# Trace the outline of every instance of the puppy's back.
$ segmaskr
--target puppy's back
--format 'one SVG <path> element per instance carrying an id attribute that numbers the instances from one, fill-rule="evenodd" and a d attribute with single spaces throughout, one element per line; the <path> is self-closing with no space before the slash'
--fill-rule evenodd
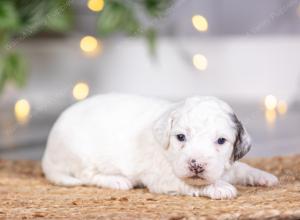
<path id="1" fill-rule="evenodd" d="M 123 157 L 123 162 L 130 159 L 125 157 L 134 148 L 134 143 L 145 129 L 150 129 L 153 122 L 167 109 L 170 104 L 168 101 L 153 98 L 149 98 L 133 95 L 111 94 L 95 96 L 75 104 L 63 112 L 56 122 L 51 131 L 48 140 L 46 149 L 43 160 L 43 168 L 45 173 L 62 173 L 71 171 L 75 172 L 84 166 L 85 161 L 89 161 L 92 163 L 97 163 L 99 157 L 105 156 L 107 162 L 112 163 L 110 167 L 106 162 L 105 166 L 113 168 L 118 163 L 123 163 L 119 158 Z"/>

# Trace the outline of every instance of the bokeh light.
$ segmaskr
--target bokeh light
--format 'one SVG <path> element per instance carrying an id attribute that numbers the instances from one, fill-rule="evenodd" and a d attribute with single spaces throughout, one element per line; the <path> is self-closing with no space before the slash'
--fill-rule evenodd
<path id="1" fill-rule="evenodd" d="M 192 18 L 192 23 L 196 30 L 197 29 L 198 31 L 205 32 L 208 30 L 208 24 L 207 20 L 204 16 L 198 15 L 194 15 Z"/>
<path id="2" fill-rule="evenodd" d="M 31 108 L 29 102 L 25 99 L 21 99 L 16 102 L 15 105 L 14 109 L 16 121 L 17 120 L 20 124 L 24 124 L 28 122 Z"/>
<path id="3" fill-rule="evenodd" d="M 73 97 L 77 100 L 82 100 L 86 98 L 89 94 L 89 88 L 88 84 L 87 84 L 83 82 L 81 82 L 77 83 L 73 88 L 73 92 L 72 90 Z"/>
<path id="4" fill-rule="evenodd" d="M 98 12 L 102 10 L 103 10 L 104 6 L 104 0 L 89 0 L 87 4 L 88 8 L 93 11 Z"/>
<path id="5" fill-rule="evenodd" d="M 199 70 L 203 71 L 203 70 L 207 69 L 208 63 L 208 62 L 205 56 L 201 54 L 197 54 L 193 56 L 193 63 L 195 67 Z"/>
<path id="6" fill-rule="evenodd" d="M 277 104 L 278 102 L 276 97 L 272 95 L 267 95 L 265 98 L 264 105 L 265 103 L 265 108 L 268 110 L 275 110 L 277 106 Z"/>
<path id="7" fill-rule="evenodd" d="M 266 120 L 269 125 L 273 125 L 275 123 L 277 115 L 276 111 L 274 109 L 272 110 L 267 109 L 266 111 L 265 109 L 265 116 Z"/>
<path id="8" fill-rule="evenodd" d="M 100 51 L 101 49 L 101 45 L 95 37 L 90 36 L 86 36 L 82 38 L 80 42 L 80 47 L 84 52 L 92 54 L 92 53 L 96 53 Z"/>
<path id="9" fill-rule="evenodd" d="M 286 114 L 287 110 L 288 110 L 288 106 L 286 102 L 282 100 L 281 99 L 278 103 L 277 108 L 278 113 L 282 115 Z"/>

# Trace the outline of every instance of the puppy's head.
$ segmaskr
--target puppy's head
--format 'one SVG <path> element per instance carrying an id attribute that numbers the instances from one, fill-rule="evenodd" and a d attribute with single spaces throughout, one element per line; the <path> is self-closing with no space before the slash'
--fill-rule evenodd
<path id="1" fill-rule="evenodd" d="M 185 102 L 179 104 L 171 110 L 163 115 L 159 120 L 155 122 L 153 131 L 157 141 L 161 144 L 165 151 L 165 155 L 169 161 L 175 175 L 189 184 L 196 185 L 200 185 L 212 183 L 221 177 L 225 170 L 230 167 L 233 161 L 240 160 L 250 149 L 250 137 L 241 123 L 233 112 L 230 106 L 218 99 L 211 97 L 195 97 L 187 99 Z"/>

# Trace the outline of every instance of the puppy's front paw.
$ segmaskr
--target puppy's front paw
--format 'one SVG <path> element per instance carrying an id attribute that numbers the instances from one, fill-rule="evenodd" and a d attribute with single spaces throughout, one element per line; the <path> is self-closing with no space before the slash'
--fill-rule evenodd
<path id="1" fill-rule="evenodd" d="M 247 185 L 254 186 L 273 186 L 278 184 L 278 178 L 272 174 L 269 173 L 261 170 L 256 169 L 256 170 L 251 171 L 248 175 L 246 182 Z"/>
<path id="2" fill-rule="evenodd" d="M 224 181 L 217 181 L 217 182 L 211 185 L 207 186 L 203 189 L 203 195 L 204 195 L 213 199 L 231 199 L 236 197 L 237 196 L 237 192 L 236 188 L 232 185 Z"/>
<path id="3" fill-rule="evenodd" d="M 109 182 L 110 188 L 122 190 L 128 190 L 133 188 L 133 186 L 131 182 L 126 178 L 116 176 L 115 178 L 114 176 L 112 177 L 111 178 Z"/>
<path id="4" fill-rule="evenodd" d="M 133 188 L 133 186 L 130 180 L 124 177 L 120 176 L 107 176 L 99 174 L 95 176 L 92 178 L 94 184 L 100 187 L 115 189 L 122 190 L 128 190 Z"/>

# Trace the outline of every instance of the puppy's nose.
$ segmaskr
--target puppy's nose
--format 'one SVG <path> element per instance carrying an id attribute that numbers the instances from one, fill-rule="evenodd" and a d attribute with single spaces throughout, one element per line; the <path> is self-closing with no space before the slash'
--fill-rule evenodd
<path id="1" fill-rule="evenodd" d="M 196 174 L 200 174 L 201 173 L 205 170 L 205 166 L 206 164 L 196 162 L 198 161 L 194 159 L 191 159 L 189 162 L 189 170 L 194 173 Z"/>

